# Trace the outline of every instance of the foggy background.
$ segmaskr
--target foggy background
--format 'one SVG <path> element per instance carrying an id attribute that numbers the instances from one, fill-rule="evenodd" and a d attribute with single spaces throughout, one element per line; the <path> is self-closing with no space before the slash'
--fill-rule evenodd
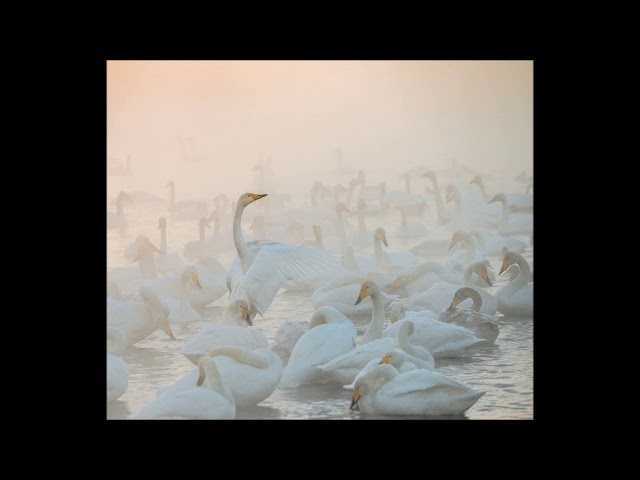
<path id="1" fill-rule="evenodd" d="M 496 173 L 513 178 L 524 170 L 532 176 L 533 136 L 533 61 L 109 61 L 107 67 L 107 140 L 109 160 L 123 163 L 129 154 L 134 178 L 108 177 L 108 193 L 111 198 L 120 188 L 134 187 L 167 197 L 166 180 L 175 179 L 179 200 L 225 193 L 235 196 L 250 189 L 250 181 L 256 174 L 252 167 L 267 160 L 278 181 L 278 190 L 308 191 L 316 174 L 338 168 L 338 146 L 343 154 L 342 173 L 354 175 L 361 168 L 367 172 L 367 185 L 383 181 L 401 186 L 400 173 L 412 167 L 449 168 L 454 160 L 480 173 Z"/>

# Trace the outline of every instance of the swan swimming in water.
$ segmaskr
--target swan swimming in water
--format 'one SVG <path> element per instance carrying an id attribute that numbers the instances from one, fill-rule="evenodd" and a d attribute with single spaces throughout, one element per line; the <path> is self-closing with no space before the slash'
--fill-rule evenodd
<path id="1" fill-rule="evenodd" d="M 483 303 L 482 298 L 475 289 L 468 287 L 462 287 L 456 292 L 448 309 L 442 312 L 439 318 L 442 322 L 454 324 L 461 326 L 473 332 L 477 337 L 482 338 L 493 344 L 499 333 L 499 328 L 496 316 L 479 313 Z M 471 309 L 457 309 L 456 306 L 467 298 L 473 299 L 473 304 Z"/>
<path id="2" fill-rule="evenodd" d="M 417 370 L 401 373 L 390 364 L 382 364 L 376 366 L 360 378 L 355 384 L 350 408 L 352 409 L 357 405 L 362 414 L 411 415 L 424 415 L 429 416 L 452 415 L 461 415 L 478 401 L 485 392 L 477 392 L 464 383 L 449 378 L 435 371 L 423 370 Z"/>
<path id="3" fill-rule="evenodd" d="M 199 376 L 194 386 L 181 389 L 168 389 L 166 393 L 159 395 L 156 399 L 142 407 L 137 413 L 128 418 L 135 419 L 235 419 L 236 407 L 233 395 L 223 382 L 214 359 L 204 356 L 198 362 Z"/>
<path id="4" fill-rule="evenodd" d="M 512 281 L 503 287 L 497 292 L 496 296 L 498 311 L 506 315 L 513 315 L 532 316 L 533 312 L 533 283 L 529 283 L 530 269 L 526 259 L 519 254 L 514 252 L 508 252 L 503 259 L 502 267 L 499 274 L 505 272 L 510 265 L 517 264 L 520 269 L 519 275 Z"/>
<path id="5" fill-rule="evenodd" d="M 127 346 L 127 340 L 125 334 L 117 328 L 107 327 L 107 402 L 114 401 L 126 392 L 128 385 L 128 364 L 121 358 Z"/>
<path id="6" fill-rule="evenodd" d="M 279 355 L 284 365 L 288 362 L 291 354 L 297 342 L 309 329 L 309 321 L 291 320 L 286 320 L 279 325 L 274 338 L 274 343 L 271 349 Z"/>
<path id="7" fill-rule="evenodd" d="M 317 366 L 323 364 L 344 353 L 353 350 L 356 346 L 356 331 L 351 320 L 332 307 L 324 306 L 315 311 L 309 322 L 310 329 L 300 337 L 292 351 L 289 362 L 285 368 L 279 385 L 279 389 L 288 389 L 307 384 L 322 383 L 330 381 Z"/>
<path id="8" fill-rule="evenodd" d="M 403 267 L 410 267 L 416 265 L 416 260 L 414 255 L 410 251 L 394 252 L 387 252 L 382 249 L 382 244 L 388 248 L 388 244 L 385 229 L 379 226 L 374 232 L 374 241 L 373 239 L 375 261 L 377 270 L 381 272 L 394 270 Z"/>
<path id="9" fill-rule="evenodd" d="M 498 226 L 498 233 L 502 235 L 525 234 L 531 234 L 533 230 L 533 215 L 525 213 L 510 213 L 505 195 L 501 193 L 499 193 L 492 198 L 488 203 L 499 202 L 502 204 L 502 214 L 500 222 Z"/>
<path id="10" fill-rule="evenodd" d="M 490 286 L 492 286 L 486 264 L 483 262 L 476 262 L 469 265 L 465 270 L 462 284 L 466 287 L 473 288 L 482 299 L 480 313 L 491 315 L 495 315 L 498 306 L 496 298 L 488 292 L 477 286 L 471 279 L 472 274 L 476 274 L 485 282 Z"/>

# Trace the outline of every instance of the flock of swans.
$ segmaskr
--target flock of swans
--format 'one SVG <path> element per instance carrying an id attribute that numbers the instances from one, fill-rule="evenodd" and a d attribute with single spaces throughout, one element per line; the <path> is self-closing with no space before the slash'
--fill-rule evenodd
<path id="1" fill-rule="evenodd" d="M 169 203 L 162 216 L 157 217 L 159 247 L 152 239 L 157 232 L 140 233 L 122 254 L 131 264 L 107 270 L 107 402 L 113 402 L 127 392 L 129 371 L 124 359 L 127 348 L 144 340 L 158 330 L 175 341 L 177 328 L 202 322 L 205 307 L 221 299 L 225 304 L 218 321 L 205 323 L 186 337 L 178 353 L 194 364 L 193 369 L 172 385 L 157 390 L 156 397 L 128 417 L 134 419 L 235 419 L 238 408 L 254 407 L 278 390 L 295 389 L 312 384 L 336 384 L 353 393 L 344 410 L 359 410 L 362 415 L 462 415 L 486 393 L 437 371 L 440 358 L 473 357 L 478 347 L 494 344 L 500 335 L 500 326 L 512 316 L 533 317 L 533 266 L 521 255 L 532 236 L 532 194 L 520 194 L 488 193 L 482 176 L 448 184 L 442 196 L 435 171 L 420 171 L 405 175 L 406 191 L 388 191 L 386 184 L 368 185 L 362 171 L 346 185 L 311 184 L 309 204 L 299 209 L 286 206 L 291 197 L 274 193 L 244 193 L 233 202 L 223 194 L 211 201 L 176 202 L 176 184 L 168 181 Z M 306 296 L 316 310 L 308 320 L 282 320 L 271 345 L 260 325 L 282 288 Z M 107 229 L 131 229 L 125 210 L 139 204 L 166 205 L 166 200 L 141 192 L 120 192 L 115 201 L 115 211 L 107 211 Z M 185 243 L 181 251 L 169 248 L 167 232 L 175 221 L 190 222 L 199 229 L 199 238 Z M 226 269 L 218 258 L 231 245 L 236 255 Z M 428 184 L 424 195 L 410 191 L 412 179 Z M 353 321 L 354 317 L 371 319 L 361 336 Z M 394 248 L 394 240 L 401 238 L 415 246 L 404 250 Z M 493 295 L 488 289 L 505 276 L 509 281 Z M 388 233 L 383 224 L 391 217 L 400 225 Z M 432 207 L 435 219 L 430 226 L 423 215 Z M 499 261 L 500 271 L 493 273 L 490 260 Z M 244 239 L 248 229 L 255 240 Z"/>

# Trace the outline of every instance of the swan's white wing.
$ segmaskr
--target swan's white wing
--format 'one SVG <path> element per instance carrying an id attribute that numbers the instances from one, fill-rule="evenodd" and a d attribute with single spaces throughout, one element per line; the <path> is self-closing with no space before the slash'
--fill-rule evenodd
<path id="1" fill-rule="evenodd" d="M 282 244 L 263 245 L 243 280 L 243 286 L 251 303 L 263 317 L 278 291 L 287 281 L 300 281 L 345 274 L 346 271 L 342 265 L 340 256 L 315 248 Z"/>
<path id="2" fill-rule="evenodd" d="M 443 389 L 453 395 L 465 392 L 472 392 L 472 389 L 463 383 L 445 376 L 435 371 L 421 370 L 416 370 L 404 373 L 396 377 L 383 387 L 385 395 L 392 397 L 399 397 L 414 392 L 426 391 L 437 388 Z"/>

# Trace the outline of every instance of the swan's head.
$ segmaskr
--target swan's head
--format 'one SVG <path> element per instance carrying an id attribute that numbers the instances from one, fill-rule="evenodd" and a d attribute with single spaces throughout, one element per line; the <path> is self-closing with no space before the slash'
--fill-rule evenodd
<path id="1" fill-rule="evenodd" d="M 140 295 L 146 305 L 150 307 L 153 313 L 153 318 L 159 328 L 163 330 L 168 336 L 174 340 L 176 339 L 172 331 L 168 321 L 168 317 L 170 313 L 169 309 L 165 302 L 161 300 L 155 292 L 147 286 L 142 286 L 139 290 Z"/>
<path id="2" fill-rule="evenodd" d="M 502 250 L 502 254 L 503 256 L 507 254 L 509 251 L 507 247 L 503 247 Z"/>
<path id="3" fill-rule="evenodd" d="M 469 184 L 476 184 L 480 186 L 481 186 L 483 182 L 481 176 L 477 175 L 470 180 Z"/>
<path id="4" fill-rule="evenodd" d="M 159 221 L 158 228 L 160 229 L 166 227 L 167 222 L 165 217 L 159 217 Z"/>
<path id="5" fill-rule="evenodd" d="M 388 246 L 385 229 L 382 227 L 378 227 L 374 232 L 374 241 L 376 240 L 380 240 L 384 245 L 388 247 Z"/>
<path id="6" fill-rule="evenodd" d="M 505 195 L 501 193 L 497 193 L 492 199 L 488 201 L 488 204 L 495 202 L 501 202 L 505 204 L 507 203 Z"/>
<path id="7" fill-rule="evenodd" d="M 380 290 L 376 283 L 372 281 L 365 281 L 361 286 L 358 297 L 355 303 L 357 305 L 368 296 L 372 296 L 378 294 L 379 294 Z"/>
<path id="8" fill-rule="evenodd" d="M 360 199 L 358 202 L 358 208 L 359 210 L 363 210 L 366 209 L 367 206 L 365 201 L 363 200 L 365 199 Z"/>
<path id="9" fill-rule="evenodd" d="M 181 274 L 181 278 L 184 282 L 188 282 L 190 279 L 200 290 L 202 287 L 199 281 L 198 273 L 194 266 L 186 266 Z"/>
<path id="10" fill-rule="evenodd" d="M 466 241 L 468 242 L 470 238 L 468 233 L 460 230 L 455 232 L 452 238 L 449 249 L 450 250 L 456 245 L 461 242 Z"/>
<path id="11" fill-rule="evenodd" d="M 170 182 L 169 180 L 165 186 L 165 188 L 174 188 L 174 183 L 171 179 Z"/>
<path id="12" fill-rule="evenodd" d="M 339 202 L 336 208 L 337 212 L 350 212 L 346 206 L 343 202 Z"/>
<path id="13" fill-rule="evenodd" d="M 449 203 L 456 200 L 456 192 L 457 188 L 456 187 L 452 185 L 448 185 L 447 188 L 445 203 Z"/>
<path id="14" fill-rule="evenodd" d="M 488 273 L 488 269 L 487 265 L 484 260 L 483 262 L 477 262 L 473 263 L 467 267 L 472 273 L 476 273 L 479 276 L 490 286 L 492 286 Z"/>
<path id="15" fill-rule="evenodd" d="M 503 260 L 502 267 L 499 273 L 500 276 L 510 265 L 517 264 L 519 258 L 523 258 L 520 255 L 514 252 L 508 252 L 508 253 L 504 255 Z"/>
<path id="16" fill-rule="evenodd" d="M 151 252 L 156 252 L 161 254 L 165 253 L 152 243 L 149 239 L 145 237 L 145 239 L 140 242 L 137 253 L 135 257 L 131 263 L 134 263 L 142 258 L 147 255 L 153 253 Z"/>
<path id="17" fill-rule="evenodd" d="M 374 389 L 378 388 L 379 382 L 383 379 L 387 381 L 399 374 L 396 368 L 390 364 L 379 364 L 360 377 L 355 383 L 350 408 L 352 411 L 363 395 L 366 395 Z"/>
<path id="18" fill-rule="evenodd" d="M 236 299 L 228 304 L 227 309 L 231 314 L 235 316 L 239 315 L 249 326 L 254 326 L 250 317 L 250 310 L 249 303 L 245 299 L 239 298 L 241 299 Z"/>
<path id="19" fill-rule="evenodd" d="M 447 311 L 451 311 L 455 309 L 460 303 L 467 299 L 471 299 L 475 302 L 479 301 L 481 305 L 482 300 L 480 296 L 476 290 L 472 288 L 468 287 L 460 287 L 455 293 L 451 302 L 451 303 L 447 309 Z"/>
<path id="20" fill-rule="evenodd" d="M 128 194 L 123 191 L 120 191 L 117 198 L 117 202 L 121 202 L 126 201 L 129 203 L 133 204 L 134 203 L 132 199 L 130 198 Z"/>
<path id="21" fill-rule="evenodd" d="M 379 364 L 389 364 L 395 367 L 395 368 L 399 368 L 406 358 L 405 353 L 400 349 L 394 349 L 383 356 Z"/>
<path id="22" fill-rule="evenodd" d="M 237 202 L 236 206 L 242 206 L 243 208 L 252 203 L 255 201 L 267 196 L 267 194 L 243 193 L 239 198 Z"/>

